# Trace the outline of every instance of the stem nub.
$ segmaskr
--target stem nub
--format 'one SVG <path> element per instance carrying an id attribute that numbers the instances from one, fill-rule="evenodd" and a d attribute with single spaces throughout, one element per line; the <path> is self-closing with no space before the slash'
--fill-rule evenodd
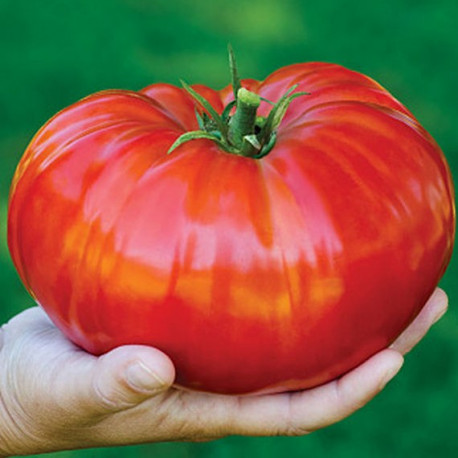
<path id="1" fill-rule="evenodd" d="M 229 123 L 228 138 L 232 145 L 248 155 L 255 149 L 253 144 L 243 139 L 247 136 L 253 135 L 255 132 L 255 125 L 257 114 L 257 110 L 260 104 L 261 100 L 259 95 L 249 91 L 241 86 L 237 93 L 236 111 Z"/>

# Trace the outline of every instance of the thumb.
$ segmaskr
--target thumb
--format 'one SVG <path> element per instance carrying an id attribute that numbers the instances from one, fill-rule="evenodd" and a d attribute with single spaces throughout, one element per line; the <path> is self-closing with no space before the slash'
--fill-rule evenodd
<path id="1" fill-rule="evenodd" d="M 86 395 L 87 401 L 91 406 L 93 411 L 103 414 L 122 410 L 132 407 L 157 394 L 168 389 L 173 383 L 175 376 L 175 370 L 172 362 L 164 353 L 152 347 L 132 345 L 117 348 L 99 357 L 91 367 L 90 381 Z"/>

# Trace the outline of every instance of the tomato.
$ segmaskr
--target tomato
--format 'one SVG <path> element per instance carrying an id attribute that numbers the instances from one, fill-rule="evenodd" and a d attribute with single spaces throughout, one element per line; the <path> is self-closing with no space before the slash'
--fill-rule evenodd
<path id="1" fill-rule="evenodd" d="M 262 96 L 252 113 L 257 123 L 231 143 L 230 125 L 240 105 L 227 107 L 222 135 L 210 109 L 220 115 L 234 97 L 232 84 L 219 92 L 198 84 L 188 89 L 157 83 L 141 91 L 111 90 L 93 94 L 58 113 L 36 134 L 20 162 L 12 184 L 9 203 L 8 240 L 13 261 L 27 289 L 65 335 L 82 348 L 98 355 L 124 344 L 153 345 L 169 355 L 177 367 L 177 386 L 206 391 L 232 394 L 305 389 L 337 378 L 392 342 L 418 314 L 445 271 L 451 255 L 455 231 L 455 212 L 452 181 L 448 165 L 438 145 L 405 107 L 371 78 L 332 63 L 301 63 L 279 69 L 262 81 L 246 80 L 239 82 L 250 94 Z M 293 93 L 263 138 L 259 137 L 274 103 L 285 98 L 290 87 Z M 172 144 L 184 133 L 200 129 L 201 136 L 187 138 L 168 154 Z M 308 95 L 294 97 L 294 91 L 306 91 Z M 242 155 L 242 143 L 253 151 Z"/>

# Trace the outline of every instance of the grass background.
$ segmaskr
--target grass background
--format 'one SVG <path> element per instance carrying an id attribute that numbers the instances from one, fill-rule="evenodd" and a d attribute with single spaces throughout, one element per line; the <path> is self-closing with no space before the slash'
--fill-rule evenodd
<path id="1" fill-rule="evenodd" d="M 9 185 L 15 166 L 32 135 L 55 112 L 88 94 L 106 88 L 139 89 L 154 82 L 163 81 L 177 84 L 180 77 L 191 83 L 199 82 L 219 88 L 229 83 L 226 46 L 230 41 L 236 50 L 241 75 L 262 79 L 278 67 L 294 62 L 316 60 L 336 62 L 367 74 L 379 81 L 407 105 L 441 145 L 456 177 L 458 170 L 458 138 L 455 127 L 458 117 L 457 83 L 458 79 L 458 4 L 457 0 L 310 1 L 288 0 L 212 1 L 192 0 L 0 0 L 0 323 L 32 304 L 19 281 L 9 257 L 6 242 L 7 201 Z M 234 437 L 203 444 L 171 443 L 57 453 L 57 457 L 200 457 L 204 458 L 302 456 L 325 457 L 458 457 L 458 312 L 457 264 L 455 256 L 441 284 L 450 295 L 451 311 L 410 355 L 402 372 L 379 397 L 352 417 L 335 426 L 302 438 L 248 438 Z"/>

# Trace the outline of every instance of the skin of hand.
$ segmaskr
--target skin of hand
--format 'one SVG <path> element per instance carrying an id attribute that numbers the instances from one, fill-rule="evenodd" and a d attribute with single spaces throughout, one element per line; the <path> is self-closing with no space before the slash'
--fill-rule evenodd
<path id="1" fill-rule="evenodd" d="M 90 355 L 68 341 L 52 323 L 39 307 L 28 309 L 13 318 L 1 329 L 0 337 L 0 456 L 41 453 L 69 449 L 163 441 L 185 440 L 198 441 L 215 439 L 234 434 L 251 436 L 302 435 L 342 420 L 369 402 L 401 368 L 404 354 L 413 348 L 447 309 L 447 295 L 437 288 L 417 318 L 390 348 L 383 350 L 340 378 L 316 388 L 300 392 L 238 397 L 187 391 L 172 387 L 175 375 L 173 364 L 165 354 L 154 348 L 136 345 L 120 347 L 100 357 Z"/>

